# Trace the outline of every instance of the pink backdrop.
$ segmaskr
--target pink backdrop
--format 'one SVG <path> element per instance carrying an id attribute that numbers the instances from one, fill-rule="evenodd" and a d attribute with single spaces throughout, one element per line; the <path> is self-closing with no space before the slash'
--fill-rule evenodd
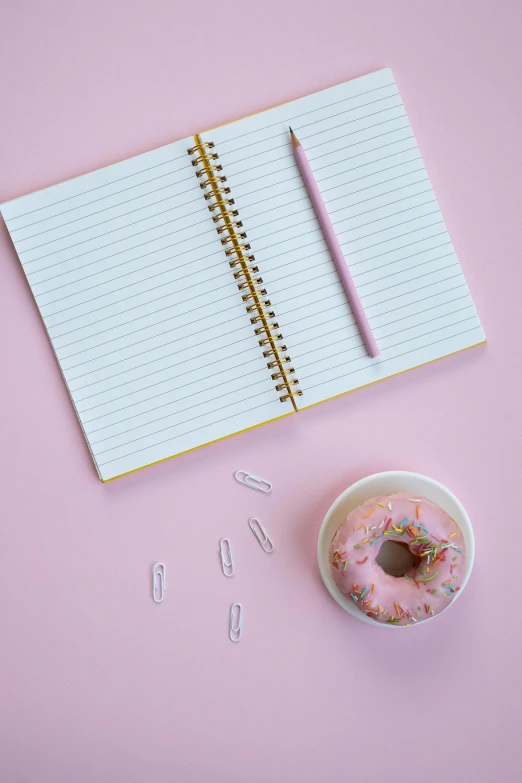
<path id="1" fill-rule="evenodd" d="M 514 783 L 521 779 L 521 567 L 516 562 L 521 525 L 521 198 L 521 2 L 492 1 L 268 0 L 256 4 L 230 0 L 52 1 L 2 2 L 0 148 L 3 156 L 0 200 L 11 198 L 224 122 L 384 66 L 392 66 L 488 338 L 489 344 L 104 486 L 97 479 L 44 330 L 3 224 L 0 228 L 1 463 L 0 472 L 0 780 L 5 783 L 139 783 L 159 779 L 182 783 L 314 783 L 325 780 L 402 783 L 411 779 Z M 476 528 L 477 560 L 474 575 L 461 600 L 439 620 L 403 632 L 374 629 L 348 617 L 329 596 L 319 578 L 314 554 L 319 523 L 331 502 L 349 483 L 371 472 L 397 468 L 421 471 L 447 484 L 465 504 Z M 274 481 L 271 497 L 237 485 L 232 471 L 245 467 Z M 158 607 L 150 595 L 150 567 L 157 559 L 167 562 L 168 598 Z M 274 556 L 264 556 L 246 525 L 250 515 L 260 516 L 277 543 Z M 234 580 L 223 579 L 217 557 L 217 540 L 227 534 L 233 541 L 237 570 Z M 227 641 L 227 612 L 235 599 L 244 603 L 244 638 L 238 646 Z"/>

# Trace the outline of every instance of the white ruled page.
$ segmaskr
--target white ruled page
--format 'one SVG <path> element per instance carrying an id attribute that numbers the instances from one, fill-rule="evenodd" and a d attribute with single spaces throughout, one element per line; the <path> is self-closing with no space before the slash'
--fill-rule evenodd
<path id="1" fill-rule="evenodd" d="M 483 342 L 485 337 L 433 191 L 390 68 L 384 69 L 204 134 L 206 139 L 214 141 L 285 341 L 303 393 L 296 403 L 302 408 Z M 368 357 L 350 307 L 295 162 L 287 126 L 291 125 L 307 154 L 380 350 L 378 359 Z"/>
<path id="2" fill-rule="evenodd" d="M 291 403 L 281 404 L 207 207 L 187 151 L 194 141 L 190 138 L 7 203 L 0 207 L 50 338 L 101 479 L 106 480 L 291 412 Z"/>

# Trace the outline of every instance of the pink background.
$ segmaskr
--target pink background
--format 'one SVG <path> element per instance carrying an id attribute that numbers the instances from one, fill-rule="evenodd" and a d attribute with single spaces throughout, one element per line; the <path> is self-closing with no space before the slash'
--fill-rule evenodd
<path id="1" fill-rule="evenodd" d="M 139 783 L 159 779 L 184 783 L 312 783 L 333 779 L 360 783 L 446 780 L 513 783 L 520 780 L 522 570 L 518 562 L 521 515 L 521 169 L 522 3 L 500 1 L 264 0 L 258 4 L 227 0 L 112 2 L 3 1 L 0 12 L 2 201 L 238 117 L 385 66 L 392 67 L 489 340 L 487 345 L 106 485 L 98 481 L 49 344 L 3 223 L 0 227 L 1 440 L 0 547 L 0 780 L 4 783 Z M 407 631 L 373 629 L 343 613 L 319 579 L 315 551 L 319 525 L 332 500 L 354 480 L 372 472 L 398 468 L 426 473 L 447 484 L 468 508 L 478 539 L 475 572 L 462 598 L 441 619 Z M 235 483 L 232 471 L 245 467 L 274 481 L 273 495 L 263 496 Z M 156 559 L 168 564 L 168 594 L 161 607 L 151 602 L 151 566 Z M 251 514 L 263 520 L 277 545 L 274 556 L 264 556 L 246 525 Z M 237 599 L 244 604 L 244 637 L 238 646 L 227 641 L 228 608 Z M 235 579 L 221 577 L 216 544 L 223 534 L 231 538 L 236 559 Z"/>

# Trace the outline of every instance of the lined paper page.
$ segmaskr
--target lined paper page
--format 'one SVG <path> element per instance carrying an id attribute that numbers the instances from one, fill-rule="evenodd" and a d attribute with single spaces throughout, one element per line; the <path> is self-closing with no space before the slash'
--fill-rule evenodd
<path id="1" fill-rule="evenodd" d="M 385 69 L 204 134 L 206 139 L 214 141 L 278 321 L 304 394 L 296 403 L 304 407 L 485 341 L 484 335 L 390 69 Z M 288 128 L 290 124 L 304 146 L 382 355 L 375 360 L 368 357 L 340 280 L 308 197 L 292 153 Z"/>
<path id="2" fill-rule="evenodd" d="M 280 402 L 245 309 L 187 153 L 194 140 L 190 138 L 2 205 L 2 212 L 38 306 L 101 478 L 105 480 L 291 412 L 291 404 Z"/>

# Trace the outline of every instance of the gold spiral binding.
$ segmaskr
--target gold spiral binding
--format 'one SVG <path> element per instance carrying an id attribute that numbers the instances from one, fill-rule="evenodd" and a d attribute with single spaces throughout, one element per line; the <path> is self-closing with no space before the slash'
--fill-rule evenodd
<path id="1" fill-rule="evenodd" d="M 268 359 L 267 368 L 274 371 L 271 375 L 272 380 L 279 381 L 275 386 L 276 392 L 284 392 L 279 398 L 281 402 L 290 400 L 295 411 L 298 409 L 294 398 L 301 395 L 298 379 L 288 377 L 295 374 L 295 369 L 289 365 L 291 361 L 277 323 L 269 299 L 253 255 L 241 220 L 237 209 L 231 209 L 235 204 L 234 199 L 230 197 L 231 189 L 226 184 L 227 178 L 222 174 L 223 166 L 214 162 L 219 159 L 213 142 L 203 142 L 197 134 L 194 138 L 195 143 L 188 151 L 198 178 L 207 177 L 200 182 L 201 189 L 205 191 L 204 198 L 211 203 L 207 206 L 211 213 L 216 212 L 212 217 L 230 266 L 234 270 L 233 275 L 244 302 L 260 346 L 263 350 L 263 357 Z"/>

